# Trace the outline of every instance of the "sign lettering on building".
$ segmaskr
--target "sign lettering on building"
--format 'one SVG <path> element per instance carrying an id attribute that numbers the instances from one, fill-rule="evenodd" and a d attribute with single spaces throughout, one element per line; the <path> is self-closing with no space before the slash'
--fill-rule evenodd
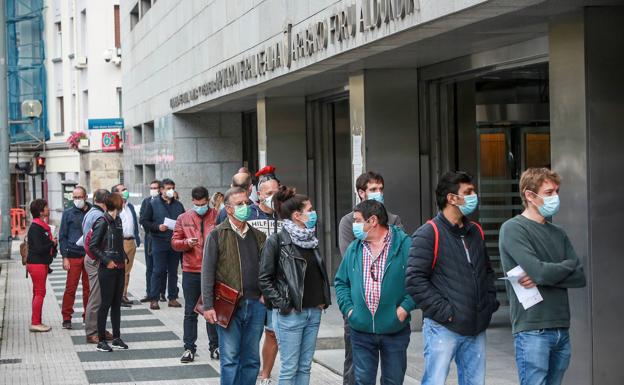
<path id="1" fill-rule="evenodd" d="M 207 96 L 245 81 L 263 76 L 280 68 L 290 69 L 294 62 L 314 55 L 319 52 L 326 50 L 329 46 L 353 39 L 357 33 L 364 34 L 391 22 L 403 19 L 416 11 L 415 0 L 361 0 L 334 11 L 328 17 L 299 28 L 295 31 L 290 23 L 285 27 L 282 39 L 267 46 L 252 54 L 244 56 L 239 60 L 218 69 L 213 79 L 198 86 L 174 96 L 170 100 L 170 107 L 175 108 L 188 103 L 194 102 L 202 96 Z"/>

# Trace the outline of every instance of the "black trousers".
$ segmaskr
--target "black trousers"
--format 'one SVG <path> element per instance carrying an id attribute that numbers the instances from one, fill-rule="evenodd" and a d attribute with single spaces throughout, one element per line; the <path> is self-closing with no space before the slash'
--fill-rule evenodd
<path id="1" fill-rule="evenodd" d="M 106 322 L 109 310 L 111 319 L 113 338 L 120 338 L 121 299 L 123 292 L 125 280 L 125 269 L 109 269 L 100 264 L 98 275 L 101 295 L 101 304 L 98 311 L 97 322 L 98 334 L 100 341 L 105 341 Z"/>

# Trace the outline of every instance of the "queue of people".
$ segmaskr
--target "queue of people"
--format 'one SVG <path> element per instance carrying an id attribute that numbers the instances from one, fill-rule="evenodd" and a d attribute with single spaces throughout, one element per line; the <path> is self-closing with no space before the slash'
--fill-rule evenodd
<path id="1" fill-rule="evenodd" d="M 332 305 L 328 272 L 316 229 L 319 219 L 310 198 L 279 182 L 272 167 L 253 175 L 244 168 L 233 176 L 230 190 L 210 196 L 206 187 L 198 186 L 191 191 L 193 207 L 186 211 L 175 195 L 175 183 L 169 179 L 150 183 L 150 196 L 143 201 L 138 219 L 123 185 L 115 185 L 112 192 L 95 190 L 93 204 L 86 203 L 86 191 L 80 186 L 73 191 L 74 205 L 64 213 L 58 242 L 47 223 L 47 202 L 37 199 L 30 204 L 33 223 L 28 233 L 28 269 L 33 282 L 32 331 L 46 331 L 51 328 L 41 323 L 41 311 L 49 265 L 59 250 L 68 274 L 63 306 L 63 327 L 69 329 L 78 279 L 83 279 L 86 342 L 97 343 L 97 350 L 128 349 L 120 334 L 120 306 L 133 304 L 126 296 L 134 252 L 139 244 L 138 223 L 145 229 L 147 293 L 143 301 L 156 311 L 167 286 L 168 307 L 181 307 L 178 298 L 177 269 L 181 262 L 184 299 L 184 328 L 182 364 L 196 360 L 198 312 L 205 318 L 211 359 L 220 359 L 221 384 L 269 384 L 276 355 L 280 354 L 279 384 L 308 384 L 323 310 Z M 453 360 L 456 366 L 460 385 L 485 384 L 486 330 L 499 306 L 494 283 L 496 278 L 487 251 L 482 225 L 469 219 L 479 206 L 474 179 L 465 172 L 449 172 L 441 176 L 434 194 L 439 213 L 409 236 L 404 229 L 400 217 L 385 209 L 383 176 L 368 171 L 355 180 L 359 203 L 340 220 L 338 238 L 342 261 L 335 276 L 336 302 L 344 318 L 345 342 L 344 384 L 375 384 L 379 364 L 382 384 L 402 384 L 407 370 L 407 349 L 411 338 L 410 313 L 415 309 L 422 309 L 425 365 L 422 384 L 445 384 Z M 530 168 L 523 173 L 518 187 L 525 211 L 504 223 L 500 230 L 499 245 L 503 269 L 525 289 L 538 289 L 542 299 L 528 305 L 520 300 L 508 281 L 507 285 L 520 384 L 560 384 L 570 360 L 568 289 L 586 285 L 583 267 L 564 230 L 547 220 L 558 212 L 561 177 L 547 168 Z M 112 334 L 104 328 L 110 311 Z M 264 333 L 265 338 L 261 358 L 260 341 Z"/>

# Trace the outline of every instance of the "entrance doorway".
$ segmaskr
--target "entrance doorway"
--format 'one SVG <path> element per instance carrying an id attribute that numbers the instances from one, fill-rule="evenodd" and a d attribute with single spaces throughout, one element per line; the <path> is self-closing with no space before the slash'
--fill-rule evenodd
<path id="1" fill-rule="evenodd" d="M 347 94 L 341 94 L 330 97 L 309 101 L 309 115 L 307 132 L 308 172 L 308 183 L 310 195 L 319 216 L 319 222 L 317 229 L 329 274 L 332 281 L 341 261 L 341 257 L 338 245 L 338 230 L 340 218 L 352 210 L 351 162 L 350 137 L 349 102 Z"/>
<path id="2" fill-rule="evenodd" d="M 427 88 L 428 123 L 430 136 L 431 170 L 431 185 L 434 190 L 438 176 L 449 170 L 461 170 L 469 172 L 475 179 L 480 200 L 479 209 L 472 217 L 481 223 L 484 228 L 488 252 L 497 276 L 503 276 L 498 247 L 499 229 L 503 222 L 521 213 L 523 209 L 519 191 L 519 180 L 522 173 L 527 167 L 550 167 L 551 152 L 550 147 L 548 63 L 541 63 L 497 71 L 485 72 L 464 76 L 460 79 L 450 79 L 430 82 Z M 501 301 L 507 303 L 503 282 L 497 281 Z"/>

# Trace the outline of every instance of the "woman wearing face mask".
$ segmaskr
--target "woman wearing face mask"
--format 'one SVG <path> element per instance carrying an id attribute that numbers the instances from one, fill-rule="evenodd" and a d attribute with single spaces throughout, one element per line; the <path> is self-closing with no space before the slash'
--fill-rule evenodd
<path id="1" fill-rule="evenodd" d="M 315 349 L 322 309 L 327 308 L 330 304 L 329 284 L 325 266 L 318 246 L 319 242 L 315 235 L 315 229 L 317 217 L 309 198 L 295 192 L 294 188 L 282 186 L 273 197 L 274 207 L 284 222 L 282 230 L 268 238 L 262 254 L 259 282 L 267 307 L 273 310 L 273 325 L 278 341 L 281 361 L 279 384 L 309 384 L 312 359 Z"/>
<path id="2" fill-rule="evenodd" d="M 42 199 L 35 199 L 30 206 L 30 210 L 33 220 L 27 234 L 28 253 L 27 260 L 27 270 L 31 278 L 33 286 L 32 315 L 30 331 L 35 332 L 45 332 L 50 331 L 51 327 L 42 323 L 42 311 L 43 303 L 46 292 L 46 282 L 49 271 L 49 266 L 57 253 L 57 240 L 52 233 L 50 226 L 48 225 L 49 209 L 47 202 Z"/>
<path id="3" fill-rule="evenodd" d="M 121 340 L 120 335 L 121 300 L 125 281 L 125 270 L 126 256 L 123 243 L 124 239 L 121 219 L 118 214 L 123 209 L 123 197 L 118 193 L 112 193 L 105 201 L 106 213 L 96 221 L 93 227 L 93 232 L 89 244 L 89 248 L 93 254 L 100 262 L 98 276 L 101 294 L 101 303 L 98 313 L 97 322 L 99 341 L 97 351 L 109 352 L 114 349 L 128 349 L 127 345 Z M 112 349 L 106 341 L 106 321 L 109 311 L 113 332 Z"/>

